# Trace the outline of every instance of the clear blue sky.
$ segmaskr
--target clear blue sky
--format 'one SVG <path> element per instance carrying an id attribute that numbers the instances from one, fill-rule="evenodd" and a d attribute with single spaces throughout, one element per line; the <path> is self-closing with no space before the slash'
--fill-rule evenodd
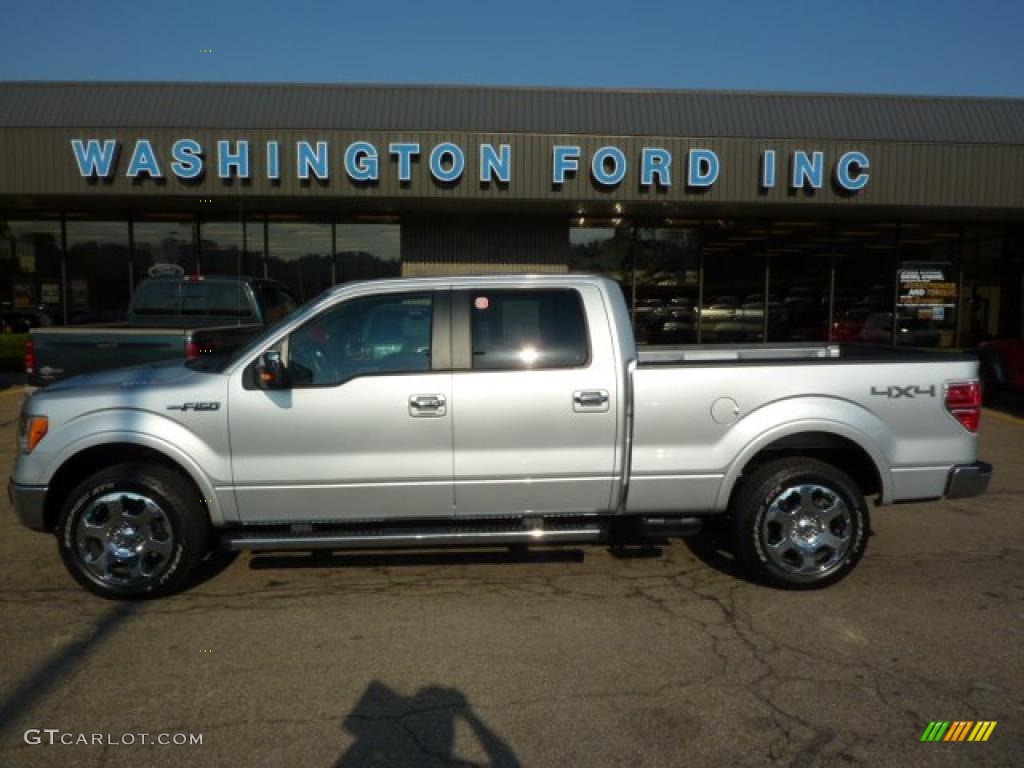
<path id="1" fill-rule="evenodd" d="M 440 0 L 359 2 L 182 0 L 5 0 L 0 16 L 5 32 L 0 48 L 0 79 L 378 82 L 799 90 L 1024 96 L 1024 0 L 976 0 L 793 2 L 787 0 L 674 2 L 635 0 L 571 2 L 524 0 Z"/>

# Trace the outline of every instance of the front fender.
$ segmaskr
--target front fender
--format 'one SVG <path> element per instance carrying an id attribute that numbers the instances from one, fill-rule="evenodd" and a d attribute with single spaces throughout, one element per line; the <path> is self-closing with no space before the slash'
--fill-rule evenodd
<path id="1" fill-rule="evenodd" d="M 230 486 L 230 460 L 225 437 L 223 446 L 212 445 L 198 433 L 170 419 L 144 411 L 99 411 L 76 419 L 62 426 L 71 433 L 63 436 L 62 446 L 49 457 L 45 481 L 49 481 L 57 471 L 75 456 L 88 449 L 113 444 L 129 444 L 147 448 L 161 454 L 180 466 L 196 484 L 207 504 L 212 522 L 216 527 L 234 516 L 233 498 L 217 494 L 216 486 Z M 226 429 L 217 430 L 212 423 L 208 431 L 219 436 L 226 435 Z"/>
<path id="2" fill-rule="evenodd" d="M 838 398 L 816 396 L 790 398 L 770 403 L 752 412 L 739 421 L 730 431 L 727 441 L 736 445 L 732 460 L 726 469 L 716 502 L 716 509 L 721 511 L 726 509 L 733 490 L 744 468 L 755 455 L 779 439 L 808 432 L 822 432 L 846 438 L 865 451 L 875 465 L 880 479 L 882 503 L 890 503 L 893 496 L 893 483 L 885 450 L 892 442 L 893 436 L 886 424 L 868 410 L 850 401 Z"/>

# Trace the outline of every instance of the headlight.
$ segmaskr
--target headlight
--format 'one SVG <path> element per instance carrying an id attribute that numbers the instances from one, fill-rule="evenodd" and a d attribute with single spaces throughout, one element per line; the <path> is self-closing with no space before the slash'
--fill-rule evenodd
<path id="1" fill-rule="evenodd" d="M 19 428 L 19 446 L 22 452 L 26 454 L 30 454 L 38 444 L 45 436 L 48 430 L 48 418 L 45 416 L 22 413 Z"/>

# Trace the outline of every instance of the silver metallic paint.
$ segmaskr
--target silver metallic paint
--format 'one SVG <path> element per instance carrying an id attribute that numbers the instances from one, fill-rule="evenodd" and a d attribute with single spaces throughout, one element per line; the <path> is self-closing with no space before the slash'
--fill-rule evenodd
<path id="1" fill-rule="evenodd" d="M 50 431 L 30 455 L 19 454 L 12 475 L 19 486 L 46 486 L 60 466 L 83 449 L 117 442 L 146 446 L 175 461 L 197 482 L 215 527 L 234 522 L 299 522 L 422 517 L 575 512 L 649 513 L 723 510 L 746 461 L 775 440 L 808 431 L 833 433 L 859 444 L 879 469 L 883 502 L 943 495 L 950 469 L 976 460 L 976 439 L 946 414 L 941 397 L 892 400 L 870 396 L 871 387 L 892 384 L 930 386 L 977 376 L 977 363 L 965 361 L 867 362 L 840 359 L 640 365 L 619 287 L 605 278 L 573 275 L 420 278 L 349 284 L 338 287 L 254 341 L 224 373 L 196 372 L 174 362 L 76 377 L 36 393 L 26 401 L 25 411 L 49 416 Z M 535 286 L 577 288 L 584 299 L 593 355 L 586 368 L 546 371 L 433 372 L 358 378 L 336 388 L 269 392 L 242 387 L 245 366 L 313 315 L 341 301 L 368 294 L 456 288 L 521 288 Z M 423 394 L 444 395 L 447 413 L 430 418 L 410 417 L 409 397 Z M 609 392 L 608 412 L 573 412 L 573 392 L 596 389 Z M 720 397 L 732 398 L 740 409 L 734 422 L 720 425 L 711 418 L 711 405 Z M 168 403 L 222 401 L 219 411 L 167 411 Z"/>

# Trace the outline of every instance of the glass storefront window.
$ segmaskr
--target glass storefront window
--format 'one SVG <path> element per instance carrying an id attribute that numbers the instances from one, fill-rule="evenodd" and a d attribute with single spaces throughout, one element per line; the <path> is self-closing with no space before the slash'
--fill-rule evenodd
<path id="1" fill-rule="evenodd" d="M 881 225 L 844 223 L 837 228 L 835 235 L 835 269 L 831 339 L 836 342 L 886 344 L 893 344 L 893 315 L 897 258 L 897 227 L 893 225 Z"/>
<path id="2" fill-rule="evenodd" d="M 703 303 L 701 310 L 700 342 L 705 343 L 744 343 L 759 342 L 764 339 L 765 315 L 765 251 L 767 243 L 767 227 L 757 222 L 724 221 L 705 225 L 703 232 Z M 777 302 L 772 296 L 769 300 L 772 308 L 777 307 Z"/>
<path id="3" fill-rule="evenodd" d="M 78 323 L 116 322 L 124 319 L 131 293 L 131 255 L 128 221 L 83 221 L 69 219 L 66 225 L 69 322 Z"/>
<path id="4" fill-rule="evenodd" d="M 190 274 L 197 274 L 199 266 L 196 257 L 196 223 L 193 219 L 179 221 L 134 221 L 133 226 L 134 258 L 134 278 L 136 283 L 147 277 Z"/>
<path id="5" fill-rule="evenodd" d="M 271 220 L 268 225 L 269 236 L 268 251 L 268 275 L 287 286 L 301 303 L 318 295 L 331 286 L 334 280 L 333 259 L 332 226 L 328 223 Z"/>
<path id="6" fill-rule="evenodd" d="M 261 218 L 244 222 L 234 221 L 218 221 L 202 222 L 200 226 L 200 245 L 199 260 L 202 272 L 206 275 L 238 275 L 264 277 L 264 256 L 265 252 L 263 222 Z"/>
<path id="7" fill-rule="evenodd" d="M 200 224 L 199 247 L 199 261 L 201 273 L 205 275 L 216 275 L 239 276 L 243 274 L 242 253 L 243 230 L 240 222 L 204 222 Z"/>
<path id="8" fill-rule="evenodd" d="M 1007 268 L 1004 259 L 1005 239 L 994 232 L 970 230 L 965 232 L 961 260 L 962 276 L 960 302 L 960 335 L 958 346 L 974 346 L 981 342 L 996 338 L 1000 332 L 1000 315 L 1002 307 L 1004 276 Z"/>
<path id="9" fill-rule="evenodd" d="M 772 342 L 826 341 L 829 335 L 829 306 L 832 254 L 832 228 L 826 224 L 806 222 L 777 222 L 769 228 L 769 281 L 767 340 Z"/>
<path id="10" fill-rule="evenodd" d="M 0 220 L 0 309 L 2 313 L 0 331 L 22 333 L 34 327 L 64 323 L 65 313 L 62 280 L 62 239 L 60 222 L 55 220 L 8 221 Z"/>
<path id="11" fill-rule="evenodd" d="M 567 266 L 569 271 L 601 274 L 618 282 L 622 290 L 631 311 L 633 306 L 633 273 L 632 230 L 626 227 L 606 226 L 588 226 L 580 225 L 569 229 L 569 253 Z"/>
<path id="12" fill-rule="evenodd" d="M 900 227 L 899 241 L 901 260 L 898 275 L 896 308 L 897 324 L 896 343 L 901 345 L 949 348 L 956 344 L 957 311 L 959 287 L 959 260 L 961 245 L 961 233 L 957 227 L 905 224 Z"/>
<path id="13" fill-rule="evenodd" d="M 700 234 L 698 228 L 636 228 L 634 245 L 635 263 L 633 283 L 635 287 L 634 326 L 638 344 L 683 344 L 696 343 L 700 272 Z"/>
<path id="14" fill-rule="evenodd" d="M 342 283 L 357 280 L 396 277 L 401 276 L 401 245 L 400 226 L 396 223 L 353 223 L 336 224 L 336 283 Z"/>

